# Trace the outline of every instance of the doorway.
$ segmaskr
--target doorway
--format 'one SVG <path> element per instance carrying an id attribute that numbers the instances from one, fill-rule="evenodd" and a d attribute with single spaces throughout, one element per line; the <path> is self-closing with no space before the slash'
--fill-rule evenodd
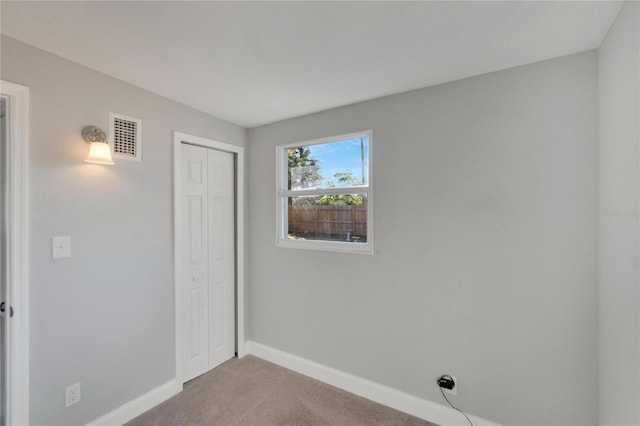
<path id="1" fill-rule="evenodd" d="M 3 207 L 0 211 L 0 222 L 2 225 L 0 231 L 0 271 L 2 271 L 0 278 L 0 388 L 0 425 L 4 426 L 8 424 L 6 416 L 8 403 L 7 378 L 9 373 L 8 352 L 8 334 L 7 329 L 9 318 L 5 315 L 8 298 L 8 287 L 7 289 L 8 278 L 7 274 L 8 246 L 7 230 L 8 230 L 7 210 L 4 206 L 8 206 L 7 199 L 8 192 L 6 188 L 7 181 L 6 170 L 8 169 L 7 156 L 7 135 L 8 131 L 7 122 L 7 106 L 8 102 L 6 97 L 0 95 L 0 170 L 2 170 L 0 177 L 0 185 L 2 197 L 2 203 Z"/>
<path id="2" fill-rule="evenodd" d="M 244 324 L 243 245 L 243 148 L 181 133 L 174 132 L 174 202 L 176 317 L 176 373 L 179 385 L 212 369 L 236 355 L 243 356 Z"/>
<path id="3" fill-rule="evenodd" d="M 27 202 L 28 102 L 28 87 L 0 80 L 0 189 L 1 194 L 0 225 L 0 296 L 0 425 L 28 424 L 29 393 L 28 388 L 28 291 L 27 268 L 27 221 L 28 215 Z"/>

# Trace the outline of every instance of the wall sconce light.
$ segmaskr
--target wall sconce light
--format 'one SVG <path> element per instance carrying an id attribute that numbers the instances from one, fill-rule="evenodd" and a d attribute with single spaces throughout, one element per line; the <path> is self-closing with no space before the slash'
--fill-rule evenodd
<path id="1" fill-rule="evenodd" d="M 112 159 L 109 145 L 104 131 L 97 127 L 93 126 L 85 126 L 82 131 L 82 136 L 84 140 L 90 144 L 90 150 L 88 155 L 85 160 L 85 162 L 97 164 L 109 165 L 113 165 L 115 164 Z"/>

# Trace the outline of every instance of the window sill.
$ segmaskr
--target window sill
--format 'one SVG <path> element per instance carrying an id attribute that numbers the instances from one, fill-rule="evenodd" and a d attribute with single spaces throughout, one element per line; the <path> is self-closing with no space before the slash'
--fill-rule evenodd
<path id="1" fill-rule="evenodd" d="M 339 242 L 335 241 L 301 240 L 279 239 L 276 242 L 276 247 L 284 248 L 310 250 L 325 251 L 341 253 L 366 254 L 373 255 L 373 248 L 371 242 L 363 243 Z"/>

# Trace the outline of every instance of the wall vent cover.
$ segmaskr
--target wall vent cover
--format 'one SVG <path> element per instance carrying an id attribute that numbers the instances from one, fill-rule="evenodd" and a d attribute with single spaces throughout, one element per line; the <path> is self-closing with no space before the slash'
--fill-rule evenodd
<path id="1" fill-rule="evenodd" d="M 128 159 L 137 161 L 141 161 L 141 120 L 127 116 L 111 113 L 110 116 L 110 136 L 109 140 L 111 144 L 114 157 Z"/>

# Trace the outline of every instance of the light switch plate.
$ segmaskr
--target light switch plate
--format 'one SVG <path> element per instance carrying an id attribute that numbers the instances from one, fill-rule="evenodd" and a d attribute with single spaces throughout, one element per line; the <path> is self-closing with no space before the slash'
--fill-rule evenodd
<path id="1" fill-rule="evenodd" d="M 71 257 L 70 236 L 56 236 L 51 238 L 52 248 L 52 259 L 56 259 L 65 258 Z"/>

